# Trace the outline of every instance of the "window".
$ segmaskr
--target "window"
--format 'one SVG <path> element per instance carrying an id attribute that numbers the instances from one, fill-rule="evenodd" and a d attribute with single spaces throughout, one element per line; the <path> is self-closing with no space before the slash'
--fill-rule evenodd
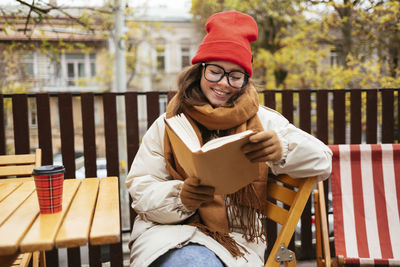
<path id="1" fill-rule="evenodd" d="M 156 43 L 156 57 L 157 71 L 165 71 L 165 41 L 162 39 L 158 39 Z"/>
<path id="2" fill-rule="evenodd" d="M 76 86 L 79 79 L 88 79 L 93 78 L 96 74 L 96 54 L 69 53 L 65 55 L 65 57 L 67 84 L 69 86 Z M 57 65 L 56 76 L 59 69 Z"/>
<path id="3" fill-rule="evenodd" d="M 190 65 L 190 41 L 187 39 L 185 39 L 181 41 L 181 68 L 183 68 Z"/>
<path id="4" fill-rule="evenodd" d="M 33 53 L 28 53 L 30 54 L 23 55 L 21 59 L 22 67 L 22 72 L 23 77 L 33 78 L 34 76 L 34 57 Z"/>
<path id="5" fill-rule="evenodd" d="M 32 128 L 36 128 L 37 126 L 37 110 L 36 99 L 34 98 L 29 98 L 28 100 L 29 120 L 29 126 Z"/>
<path id="6" fill-rule="evenodd" d="M 188 47 L 182 47 L 181 50 L 181 64 L 182 62 L 181 67 L 183 68 L 190 65 L 190 51 Z"/>
<path id="7" fill-rule="evenodd" d="M 95 75 L 96 77 L 96 54 L 91 54 L 89 55 L 90 71 L 90 76 L 92 79 Z"/>
<path id="8" fill-rule="evenodd" d="M 338 57 L 338 52 L 335 50 L 331 50 L 330 55 L 330 64 L 331 66 L 338 65 L 339 62 L 337 61 L 339 60 Z"/>
<path id="9" fill-rule="evenodd" d="M 72 86 L 77 85 L 77 82 L 78 78 L 82 78 L 85 77 L 85 72 L 84 68 L 85 60 L 85 56 L 84 54 L 74 53 L 69 53 L 65 55 L 67 70 L 67 84 L 68 86 Z"/>

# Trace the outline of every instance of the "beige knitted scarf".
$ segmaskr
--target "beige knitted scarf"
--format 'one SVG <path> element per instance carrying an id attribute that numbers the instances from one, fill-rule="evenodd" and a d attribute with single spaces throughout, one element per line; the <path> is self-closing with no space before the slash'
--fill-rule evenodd
<path id="1" fill-rule="evenodd" d="M 230 227 L 233 223 L 228 221 L 227 212 L 231 213 L 230 217 L 239 220 L 243 234 L 247 241 L 253 241 L 257 238 L 265 240 L 263 224 L 259 224 L 257 219 L 261 217 L 260 211 L 263 200 L 266 199 L 266 185 L 268 170 L 266 163 L 259 163 L 259 177 L 254 182 L 234 193 L 226 196 L 216 195 L 213 201 L 202 205 L 195 214 L 183 223 L 198 227 L 202 232 L 210 236 L 216 240 L 221 244 L 235 257 L 244 255 L 240 250 L 239 246 L 229 235 Z M 191 123 L 196 132 L 201 144 L 203 144 L 202 135 L 200 130 L 198 124 L 210 131 L 215 130 L 226 130 L 228 135 L 244 131 L 248 129 L 259 131 L 264 130 L 257 114 L 259 108 L 258 95 L 254 87 L 250 87 L 235 101 L 233 107 L 220 107 L 214 108 L 208 104 L 200 106 L 194 106 L 184 109 L 184 113 Z M 183 180 L 188 177 L 177 161 L 173 151 L 167 134 L 165 132 L 164 137 L 164 154 L 168 171 L 174 179 Z M 178 103 L 176 97 L 173 97 L 168 105 L 166 114 L 167 118 L 174 116 L 173 111 Z"/>

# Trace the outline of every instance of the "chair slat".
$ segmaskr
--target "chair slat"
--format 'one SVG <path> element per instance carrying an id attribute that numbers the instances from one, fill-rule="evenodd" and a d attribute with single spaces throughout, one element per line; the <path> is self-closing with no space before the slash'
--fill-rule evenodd
<path id="1" fill-rule="evenodd" d="M 92 219 L 92 214 L 95 206 L 99 184 L 99 179 L 93 178 L 85 178 L 83 181 L 72 203 L 69 211 L 56 237 L 56 248 L 65 247 L 75 247 L 87 244 L 89 235 L 90 226 Z M 69 243 L 69 246 L 65 245 Z"/>
<path id="2" fill-rule="evenodd" d="M 282 225 L 287 221 L 288 216 L 288 212 L 287 210 L 272 203 L 268 201 L 266 201 L 264 205 L 264 210 L 263 214 L 269 218 L 270 219 Z"/>
<path id="3" fill-rule="evenodd" d="M 13 98 L 13 109 L 20 105 L 23 109 L 18 112 L 23 114 L 18 119 L 16 125 L 14 116 L 15 149 L 16 155 L 4 155 L 0 156 L 0 177 L 15 176 L 18 178 L 1 179 L 13 184 L 18 184 L 18 190 L 16 187 L 10 190 L 9 193 L 16 189 L 11 195 L 5 192 L 1 199 L 3 207 L 0 208 L 2 212 L 0 216 L 0 223 L 5 225 L 1 228 L 4 232 L 1 236 L 6 240 L 14 241 L 13 246 L 9 247 L 15 254 L 16 247 L 25 233 L 26 229 L 28 229 L 39 212 L 37 197 L 34 193 L 34 183 L 32 177 L 32 170 L 42 164 L 42 150 L 37 148 L 34 154 L 29 154 L 29 133 L 28 128 L 24 129 L 27 125 L 27 115 L 23 110 L 27 106 L 26 95 Z M 28 266 L 32 253 L 28 253 L 20 254 L 17 260 L 13 265 L 17 264 L 24 267 Z M 38 258 L 33 258 L 32 265 L 38 267 Z M 21 229 L 19 237 L 14 234 L 16 229 Z M 24 212 L 14 211 L 20 205 Z M 22 216 L 26 220 L 24 225 L 20 225 Z M 27 183 L 22 184 L 20 183 L 27 180 Z M 10 234 L 14 235 L 6 237 Z M 4 247 L 0 249 L 8 249 Z M 0 179 L 0 186 L 2 185 Z M 6 199 L 7 194 L 9 195 Z"/>
<path id="4" fill-rule="evenodd" d="M 118 178 L 116 177 L 101 178 L 98 201 L 96 205 L 95 214 L 93 220 L 92 227 L 90 233 L 90 245 L 106 244 L 105 243 L 109 244 L 116 243 L 120 241 L 120 229 L 119 206 L 119 201 Z"/>
<path id="5" fill-rule="evenodd" d="M 28 266 L 30 260 L 32 256 L 32 253 L 21 253 L 23 254 L 19 254 L 18 258 L 15 260 L 12 266 L 20 267 L 21 266 Z M 34 265 L 33 267 L 35 267 Z"/>
<path id="6" fill-rule="evenodd" d="M 281 175 L 276 178 L 273 178 L 287 185 L 289 185 L 293 187 L 297 187 L 301 186 L 303 182 L 302 179 L 303 178 L 296 179 L 291 177 L 287 175 Z"/>
<path id="7" fill-rule="evenodd" d="M 11 255 L 0 255 L 0 267 L 13 267 L 17 265 L 14 263 L 18 263 L 20 261 L 19 256 L 18 254 L 13 254 Z"/>
<path id="8" fill-rule="evenodd" d="M 36 155 L 34 154 L 23 154 L 19 155 L 6 155 L 0 156 L 0 165 L 5 165 L 22 164 L 26 164 L 30 163 L 34 164 L 36 161 Z"/>
<path id="9" fill-rule="evenodd" d="M 275 256 L 276 256 L 281 245 L 287 247 L 290 241 L 299 220 L 306 204 L 310 195 L 317 178 L 315 177 L 310 177 L 308 178 L 299 179 L 301 184 L 295 198 L 293 204 L 290 208 L 287 215 L 285 220 L 283 221 L 282 228 L 272 249 L 269 257 L 265 266 L 272 267 L 276 267 L 281 264 L 275 260 Z M 272 216 L 276 216 L 271 208 L 267 211 L 268 215 L 266 215 L 272 219 Z"/>
<path id="10" fill-rule="evenodd" d="M 53 216 L 45 216 L 48 214 L 40 214 L 33 224 L 20 244 L 20 248 L 22 252 L 32 251 L 33 249 L 40 250 L 49 250 L 53 248 L 53 241 L 66 213 L 68 210 L 71 203 L 73 197 L 77 190 L 79 186 L 81 181 L 76 179 L 69 179 L 64 181 L 64 187 L 69 188 L 63 191 L 68 193 L 63 195 L 63 207 L 61 212 L 57 213 L 51 214 Z"/>
<path id="11" fill-rule="evenodd" d="M 32 175 L 32 171 L 35 166 L 34 164 L 30 165 L 22 165 L 8 166 L 4 166 L 0 167 L 0 176 L 30 176 Z"/>
<path id="12" fill-rule="evenodd" d="M 282 202 L 290 206 L 293 202 L 295 198 L 296 194 L 296 192 L 288 188 L 281 185 L 270 183 L 267 188 L 267 193 L 268 197 Z"/>

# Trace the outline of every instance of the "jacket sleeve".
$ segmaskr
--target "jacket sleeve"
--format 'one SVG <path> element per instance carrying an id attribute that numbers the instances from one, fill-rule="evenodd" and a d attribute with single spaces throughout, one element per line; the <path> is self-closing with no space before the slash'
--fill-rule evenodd
<path id="1" fill-rule="evenodd" d="M 138 215 L 144 220 L 162 224 L 171 224 L 178 223 L 191 216 L 194 213 L 185 209 L 179 196 L 183 181 L 173 180 L 167 171 L 163 153 L 164 127 L 164 114 L 156 120 L 143 137 L 142 142 L 134 160 L 126 180 L 126 186 L 132 198 L 132 207 Z"/>
<path id="2" fill-rule="evenodd" d="M 271 109 L 264 107 L 260 107 L 259 116 L 265 130 L 274 130 L 280 139 L 283 150 L 283 155 L 281 161 L 276 163 L 268 162 L 267 163 L 271 170 L 275 175 L 282 174 L 288 174 L 294 178 L 298 178 L 312 176 L 317 176 L 319 181 L 323 180 L 328 178 L 331 172 L 332 158 L 332 153 L 330 149 L 318 139 L 296 127 L 290 123 L 279 113 Z"/>

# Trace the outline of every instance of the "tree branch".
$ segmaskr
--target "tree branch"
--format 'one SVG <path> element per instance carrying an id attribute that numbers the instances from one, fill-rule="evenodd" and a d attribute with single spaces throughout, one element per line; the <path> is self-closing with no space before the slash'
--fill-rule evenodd
<path id="1" fill-rule="evenodd" d="M 50 10 L 51 12 L 52 8 L 46 8 L 48 9 L 41 8 L 37 6 L 34 5 L 34 0 L 33 0 L 32 4 L 30 4 L 22 0 L 15 0 L 21 4 L 26 6 L 30 8 L 30 10 L 31 10 L 38 14 L 47 14 Z"/>

